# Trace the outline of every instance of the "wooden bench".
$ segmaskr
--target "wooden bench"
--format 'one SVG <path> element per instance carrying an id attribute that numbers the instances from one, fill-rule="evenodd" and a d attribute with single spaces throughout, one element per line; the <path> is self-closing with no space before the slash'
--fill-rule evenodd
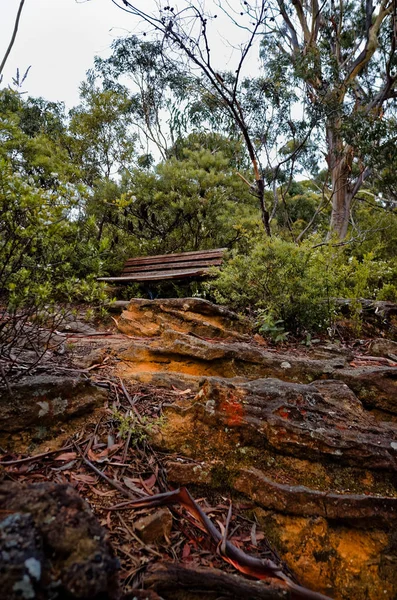
<path id="1" fill-rule="evenodd" d="M 98 278 L 99 281 L 122 283 L 135 282 L 151 282 L 167 280 L 179 279 L 200 278 L 208 275 L 211 267 L 221 266 L 225 248 L 221 248 L 212 250 L 199 251 L 143 257 L 132 258 L 127 260 L 124 266 L 122 273 L 117 277 L 106 277 Z"/>

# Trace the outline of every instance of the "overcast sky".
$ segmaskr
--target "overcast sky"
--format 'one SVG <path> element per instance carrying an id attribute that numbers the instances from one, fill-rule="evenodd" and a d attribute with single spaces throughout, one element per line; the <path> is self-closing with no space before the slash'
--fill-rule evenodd
<path id="1" fill-rule="evenodd" d="M 21 73 L 32 65 L 23 89 L 34 97 L 41 96 L 50 101 L 64 101 L 68 109 L 79 103 L 78 86 L 85 78 L 86 71 L 93 66 L 94 55 L 109 56 L 111 41 L 118 37 L 141 32 L 143 27 L 133 17 L 120 10 L 109 0 L 25 0 L 17 38 L 4 70 L 3 84 L 10 84 L 18 67 Z M 217 10 L 219 17 L 216 22 L 220 27 L 221 34 L 214 36 L 212 55 L 223 63 L 218 66 L 220 70 L 233 67 L 229 60 L 232 54 L 238 56 L 225 46 L 222 37 L 228 38 L 236 42 L 236 35 L 242 35 L 241 30 L 235 30 L 227 19 Z M 20 0 L 0 0 L 0 60 L 3 57 L 11 37 Z M 144 3 L 146 11 L 154 0 L 138 0 Z M 239 0 L 232 0 L 232 4 L 239 8 Z M 252 67 L 255 59 L 248 62 L 248 68 Z"/>
<path id="2" fill-rule="evenodd" d="M 134 31 L 135 23 L 132 18 L 121 11 L 109 0 L 25 0 L 17 38 L 5 68 L 3 84 L 9 84 L 18 67 L 22 73 L 31 64 L 31 69 L 23 89 L 33 96 L 40 96 L 53 101 L 64 101 L 68 108 L 78 103 L 78 85 L 85 77 L 85 73 L 93 64 L 94 55 L 107 56 L 110 51 L 110 44 L 114 38 Z M 0 57 L 3 57 L 10 40 L 20 0 L 0 0 L 1 13 L 0 28 Z"/>

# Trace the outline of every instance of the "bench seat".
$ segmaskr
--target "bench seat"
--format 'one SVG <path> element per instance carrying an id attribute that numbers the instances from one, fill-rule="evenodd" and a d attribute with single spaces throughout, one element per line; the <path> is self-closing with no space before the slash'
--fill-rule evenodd
<path id="1" fill-rule="evenodd" d="M 121 283 L 136 282 L 149 282 L 178 279 L 200 278 L 208 276 L 211 267 L 221 266 L 224 253 L 226 249 L 221 247 L 220 249 L 151 256 L 147 257 L 140 257 L 128 259 L 125 264 L 122 273 L 117 277 L 104 277 L 98 278 L 98 281 Z"/>

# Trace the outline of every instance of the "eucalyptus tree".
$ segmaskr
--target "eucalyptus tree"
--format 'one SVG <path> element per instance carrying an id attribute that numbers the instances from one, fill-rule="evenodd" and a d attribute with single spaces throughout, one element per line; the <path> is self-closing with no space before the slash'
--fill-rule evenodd
<path id="1" fill-rule="evenodd" d="M 97 86 L 93 78 L 89 77 L 87 82 L 81 84 L 81 104 L 70 111 L 69 136 L 69 147 L 74 163 L 78 166 L 83 180 L 90 190 L 89 198 L 86 209 L 87 214 L 94 217 L 97 225 L 97 239 L 100 243 L 106 222 L 111 221 L 114 210 L 114 202 L 120 196 L 119 180 L 123 173 L 130 170 L 135 164 L 136 154 L 136 134 L 132 126 L 131 107 L 131 101 L 122 90 L 102 89 Z"/>
<path id="2" fill-rule="evenodd" d="M 266 182 L 273 185 L 275 204 L 277 200 L 276 185 L 284 167 L 310 166 L 315 169 L 325 159 L 330 174 L 319 211 L 331 204 L 330 232 L 343 240 L 347 234 L 352 203 L 365 182 L 386 157 L 394 140 L 387 127 L 396 93 L 396 0 L 336 1 L 332 0 L 304 2 L 300 0 L 245 0 L 233 3 L 214 1 L 212 14 L 199 1 L 189 0 L 177 6 L 160 4 L 154 12 L 146 12 L 140 4 L 123 0 L 111 0 L 120 8 L 145 22 L 145 28 L 160 40 L 164 57 L 174 62 L 184 60 L 188 73 L 199 75 L 207 96 L 208 105 L 215 115 L 226 114 L 245 141 L 255 177 L 255 192 L 259 199 L 265 228 L 270 233 L 270 216 L 264 192 Z M 209 27 L 219 14 L 228 17 L 229 24 L 246 33 L 246 39 L 236 50 L 237 55 L 235 72 L 227 73 L 217 71 Z M 244 78 L 244 66 L 257 40 L 261 41 L 262 65 L 256 77 Z M 280 142 L 280 132 L 284 137 L 282 157 L 274 161 Z"/>
<path id="3" fill-rule="evenodd" d="M 334 2 L 334 0 L 304 2 L 300 0 L 272 0 L 268 19 L 265 24 L 262 51 L 265 74 L 277 84 L 285 85 L 285 81 L 300 88 L 307 114 L 317 114 L 319 140 L 330 175 L 330 198 L 332 205 L 330 229 L 342 240 L 347 235 L 352 203 L 364 183 L 385 160 L 395 139 L 388 126 L 387 117 L 395 118 L 395 106 L 397 75 L 397 49 L 396 0 L 364 1 L 353 0 Z"/>
<path id="4" fill-rule="evenodd" d="M 188 106 L 185 115 L 197 122 L 217 123 L 218 129 L 238 132 L 244 141 L 251 165 L 254 182 L 246 181 L 252 192 L 258 199 L 263 223 L 267 234 L 270 235 L 270 212 L 265 195 L 265 170 L 262 166 L 261 150 L 266 139 L 267 110 L 262 96 L 256 117 L 256 123 L 262 119 L 261 134 L 251 125 L 252 103 L 248 114 L 246 105 L 253 89 L 247 81 L 245 75 L 246 64 L 251 58 L 251 51 L 256 47 L 263 28 L 267 9 L 267 0 L 263 0 L 251 5 L 246 1 L 242 13 L 246 20 L 243 39 L 237 50 L 238 55 L 233 72 L 225 72 L 222 68 L 222 60 L 211 47 L 211 26 L 221 13 L 222 9 L 218 9 L 219 14 L 207 12 L 199 1 L 186 2 L 179 8 L 169 5 L 159 5 L 157 11 L 149 13 L 139 6 L 124 0 L 118 3 L 114 1 L 121 9 L 137 17 L 145 22 L 145 29 L 149 28 L 149 35 L 153 36 L 160 51 L 161 65 L 171 65 L 181 73 L 188 75 L 186 93 L 196 100 Z M 234 21 L 237 31 L 242 31 L 238 22 Z M 256 92 L 262 93 L 258 86 Z"/>
<path id="5" fill-rule="evenodd" d="M 116 39 L 112 44 L 112 54 L 106 59 L 95 57 L 94 69 L 90 72 L 90 76 L 100 80 L 104 90 L 117 92 L 129 98 L 130 108 L 129 112 L 131 121 L 137 133 L 137 140 L 142 151 L 141 163 L 150 165 L 153 161 L 152 149 L 165 160 L 168 151 L 184 128 L 183 109 L 186 99 L 192 91 L 193 82 L 185 70 L 179 69 L 178 65 L 166 60 L 163 53 L 163 45 L 160 41 L 140 39 L 135 35 Z"/>

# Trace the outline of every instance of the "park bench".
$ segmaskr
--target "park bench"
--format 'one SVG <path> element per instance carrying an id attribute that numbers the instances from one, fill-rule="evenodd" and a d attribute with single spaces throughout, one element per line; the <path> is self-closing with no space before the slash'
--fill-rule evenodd
<path id="1" fill-rule="evenodd" d="M 167 280 L 202 278 L 209 275 L 211 267 L 221 266 L 226 248 L 217 249 L 151 256 L 143 257 L 131 258 L 126 261 L 122 273 L 116 277 L 102 277 L 97 279 L 101 281 L 118 283 L 141 282 L 153 282 Z"/>

